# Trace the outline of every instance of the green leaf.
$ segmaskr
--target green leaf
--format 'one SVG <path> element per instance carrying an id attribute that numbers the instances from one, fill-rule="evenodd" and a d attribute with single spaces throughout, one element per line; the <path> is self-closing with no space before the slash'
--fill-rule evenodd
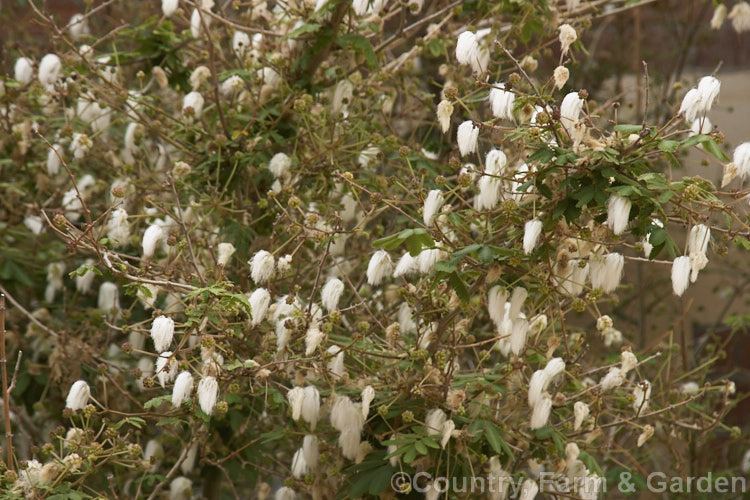
<path id="1" fill-rule="evenodd" d="M 164 396 L 159 396 L 151 399 L 144 404 L 144 408 L 149 409 L 153 409 L 157 408 L 163 404 L 171 402 L 171 395 L 162 395 Z"/>
<path id="2" fill-rule="evenodd" d="M 715 141 L 709 136 L 703 136 L 708 138 L 701 142 L 705 150 L 720 161 L 726 163 L 730 161 L 730 158 L 719 147 Z"/>
<path id="3" fill-rule="evenodd" d="M 322 24 L 314 23 L 308 23 L 310 24 L 305 24 L 299 27 L 281 38 L 282 41 L 292 39 L 304 34 L 309 33 L 313 33 L 319 30 Z"/>
<path id="4" fill-rule="evenodd" d="M 554 152 L 550 148 L 546 146 L 542 146 L 529 156 L 526 161 L 529 163 L 536 161 L 544 164 L 549 163 L 554 156 Z"/>
<path id="5" fill-rule="evenodd" d="M 624 134 L 630 134 L 634 133 L 639 132 L 643 129 L 643 125 L 627 124 L 621 124 L 614 127 L 615 131 L 621 132 Z"/>
<path id="6" fill-rule="evenodd" d="M 468 303 L 470 299 L 470 296 L 465 284 L 459 275 L 455 271 L 447 276 L 449 281 L 460 300 L 465 303 Z"/>
<path id="7" fill-rule="evenodd" d="M 424 443 L 420 441 L 415 441 L 414 446 L 418 453 L 422 455 L 426 455 L 428 453 L 428 449 Z"/>
<path id="8" fill-rule="evenodd" d="M 368 39 L 361 34 L 351 33 L 338 37 L 336 40 L 336 44 L 345 49 L 350 49 L 361 55 L 363 55 L 366 61 L 368 67 L 372 72 L 378 68 L 378 63 L 376 55 Z"/>
<path id="9" fill-rule="evenodd" d="M 658 143 L 658 148 L 662 151 L 668 153 L 673 153 L 676 151 L 680 144 L 678 141 L 670 140 L 663 140 Z"/>

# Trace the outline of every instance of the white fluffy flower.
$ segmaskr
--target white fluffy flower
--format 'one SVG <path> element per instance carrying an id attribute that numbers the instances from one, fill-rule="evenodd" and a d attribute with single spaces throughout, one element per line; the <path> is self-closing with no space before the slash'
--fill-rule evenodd
<path id="1" fill-rule="evenodd" d="M 182 110 L 184 115 L 188 115 L 188 110 L 192 110 L 192 118 L 199 119 L 201 118 L 204 104 L 204 98 L 200 93 L 196 91 L 192 91 L 186 95 L 183 99 L 183 103 Z"/>
<path id="2" fill-rule="evenodd" d="M 111 282 L 105 282 L 100 285 L 98 296 L 98 308 L 108 313 L 112 311 L 120 311 L 118 286 L 116 284 Z"/>
<path id="3" fill-rule="evenodd" d="M 344 290 L 344 284 L 339 278 L 330 278 L 323 287 L 321 291 L 321 302 L 327 311 L 332 312 L 338 309 L 338 304 L 341 296 Z"/>
<path id="4" fill-rule="evenodd" d="M 682 384 L 679 390 L 683 394 L 692 396 L 698 393 L 700 389 L 699 384 L 693 381 L 689 381 Z"/>
<path id="5" fill-rule="evenodd" d="M 287 396 L 287 400 L 289 401 L 292 412 L 292 417 L 295 421 L 299 419 L 301 415 L 303 400 L 304 402 L 305 394 L 304 389 L 300 387 L 294 387 L 288 391 Z"/>
<path id="6" fill-rule="evenodd" d="M 207 29 L 210 25 L 212 19 L 210 15 L 206 14 L 202 15 L 197 8 L 192 11 L 190 20 L 190 24 L 191 34 L 193 38 L 199 38 L 203 33 L 203 25 L 204 23 Z M 201 7 L 205 10 L 209 10 L 211 8 L 204 5 Z M 211 5 L 213 4 L 211 1 Z"/>
<path id="7" fill-rule="evenodd" d="M 531 254 L 536 247 L 542 230 L 542 221 L 538 219 L 533 219 L 525 223 L 524 232 L 523 245 L 524 253 L 528 255 Z"/>
<path id="8" fill-rule="evenodd" d="M 423 219 L 425 226 L 430 227 L 432 226 L 436 215 L 441 208 L 445 201 L 442 192 L 436 189 L 437 190 L 431 190 L 424 201 L 423 214 Z"/>
<path id="9" fill-rule="evenodd" d="M 362 416 L 366 419 L 368 415 L 370 406 L 375 396 L 375 392 L 372 386 L 368 385 L 363 389 L 361 394 L 362 404 Z"/>
<path id="10" fill-rule="evenodd" d="M 605 293 L 611 293 L 616 289 L 620 282 L 622 277 L 624 265 L 624 257 L 618 253 L 610 253 L 605 256 L 601 256 L 593 257 L 590 261 L 590 277 L 592 287 L 600 289 Z"/>
<path id="11" fill-rule="evenodd" d="M 217 264 L 222 267 L 226 265 L 233 254 L 235 253 L 236 249 L 232 243 L 223 242 L 218 244 L 217 249 Z"/>
<path id="12" fill-rule="evenodd" d="M 427 433 L 431 435 L 441 435 L 443 426 L 447 419 L 447 417 L 444 411 L 436 408 L 428 411 L 425 418 L 425 422 Z"/>
<path id="13" fill-rule="evenodd" d="M 332 356 L 328 362 L 327 367 L 329 371 L 330 371 L 334 378 L 341 378 L 345 375 L 344 357 L 345 353 L 339 346 L 333 345 L 327 349 L 327 353 Z"/>
<path id="14" fill-rule="evenodd" d="M 45 300 L 50 303 L 53 303 L 56 292 L 63 289 L 63 277 L 65 270 L 65 266 L 63 262 L 52 262 L 47 267 L 47 286 L 45 290 Z"/>
<path id="15" fill-rule="evenodd" d="M 704 76 L 699 82 L 697 87 L 701 97 L 700 102 L 700 112 L 704 114 L 709 112 L 711 108 L 718 98 L 721 86 L 720 80 L 712 76 Z"/>
<path id="16" fill-rule="evenodd" d="M 411 255 L 408 251 L 404 253 L 397 263 L 393 274 L 394 278 L 411 275 L 419 271 L 419 263 L 415 257 L 411 256 Z"/>
<path id="17" fill-rule="evenodd" d="M 744 180 L 750 179 L 750 142 L 746 142 L 737 146 L 733 154 L 733 159 L 732 164 L 735 168 L 735 175 L 739 175 Z M 723 182 L 722 186 L 726 185 L 731 179 L 729 181 Z"/>
<path id="18" fill-rule="evenodd" d="M 379 148 L 375 146 L 369 146 L 361 151 L 358 157 L 358 163 L 363 167 L 367 167 L 371 162 L 375 160 L 380 152 Z"/>
<path id="19" fill-rule="evenodd" d="M 560 118 L 561 122 L 568 132 L 572 132 L 574 124 L 579 120 L 582 109 L 583 111 L 584 100 L 580 98 L 578 92 L 570 92 L 564 98 L 560 106 Z"/>
<path id="20" fill-rule="evenodd" d="M 319 458 L 319 445 L 318 438 L 314 435 L 306 435 L 303 440 L 303 444 L 302 451 L 306 462 L 309 467 L 314 470 L 317 469 Z"/>
<path id="21" fill-rule="evenodd" d="M 294 478 L 299 479 L 303 478 L 307 474 L 309 469 L 305 459 L 303 449 L 299 449 L 294 455 L 292 461 L 291 471 Z"/>
<path id="22" fill-rule="evenodd" d="M 479 130 L 470 119 L 460 124 L 457 131 L 457 141 L 460 153 L 461 156 L 465 156 L 476 151 Z"/>
<path id="23" fill-rule="evenodd" d="M 446 100 L 442 100 L 438 105 L 437 110 L 437 117 L 441 127 L 442 132 L 445 133 L 449 130 L 450 126 L 451 117 L 454 110 L 454 106 L 450 101 Z"/>
<path id="24" fill-rule="evenodd" d="M 249 36 L 244 32 L 240 31 L 236 31 L 233 36 L 232 41 L 232 45 L 233 49 L 241 59 L 250 49 L 251 44 Z"/>
<path id="25" fill-rule="evenodd" d="M 529 325 L 528 321 L 524 318 L 518 318 L 512 321 L 512 327 L 510 339 L 510 352 L 515 355 L 520 355 L 524 348 L 525 347 Z"/>
<path id="26" fill-rule="evenodd" d="M 192 481 L 185 477 L 179 476 L 181 477 L 176 477 L 170 482 L 169 493 L 169 500 L 188 500 L 193 497 L 192 486 Z"/>
<path id="27" fill-rule="evenodd" d="M 48 153 L 47 159 L 46 166 L 47 173 L 51 176 L 57 175 L 62 164 L 61 159 L 63 155 L 64 148 L 58 144 L 54 144 Z"/>
<path id="28" fill-rule="evenodd" d="M 289 487 L 283 486 L 277 490 L 274 496 L 274 500 L 297 500 L 297 495 L 295 491 Z"/>
<path id="29" fill-rule="evenodd" d="M 78 41 L 82 36 L 90 34 L 90 30 L 88 24 L 87 19 L 84 15 L 80 13 L 75 13 L 71 18 L 69 22 L 67 27 L 69 30 L 71 37 L 74 41 Z"/>
<path id="30" fill-rule="evenodd" d="M 82 410 L 86 405 L 90 397 L 90 389 L 88 383 L 82 380 L 78 380 L 70 388 L 66 401 L 66 408 L 69 408 L 73 410 Z"/>
<path id="31" fill-rule="evenodd" d="M 742 33 L 750 30 L 750 3 L 743 1 L 735 4 L 728 16 L 732 23 L 734 30 L 738 33 Z"/>
<path id="32" fill-rule="evenodd" d="M 211 75 L 211 72 L 209 68 L 203 65 L 200 65 L 193 70 L 189 78 L 189 81 L 193 91 L 197 90 L 202 84 L 208 80 Z"/>
<path id="33" fill-rule="evenodd" d="M 118 246 L 125 244 L 130 237 L 130 228 L 127 221 L 128 217 L 127 211 L 122 208 L 112 210 L 107 225 L 107 237 L 117 241 Z"/>
<path id="34" fill-rule="evenodd" d="M 273 255 L 267 251 L 261 250 L 254 254 L 249 263 L 251 270 L 251 276 L 254 282 L 258 284 L 263 284 L 268 282 L 274 274 L 275 262 Z"/>
<path id="35" fill-rule="evenodd" d="M 563 54 L 567 54 L 570 47 L 577 39 L 577 34 L 575 30 L 570 24 L 564 24 L 559 27 L 559 39 L 561 46 L 561 50 Z"/>
<path id="36" fill-rule="evenodd" d="M 723 3 L 716 6 L 711 19 L 710 23 L 710 27 L 715 30 L 720 29 L 724 22 L 727 16 L 727 7 Z"/>
<path id="37" fill-rule="evenodd" d="M 623 376 L 625 376 L 632 370 L 636 367 L 638 363 L 637 358 L 632 352 L 628 350 L 624 350 L 621 354 L 621 365 L 620 369 Z"/>
<path id="38" fill-rule="evenodd" d="M 713 130 L 713 125 L 709 119 L 705 117 L 700 118 L 696 118 L 691 125 L 691 129 L 690 136 L 701 134 L 708 134 Z"/>
<path id="39" fill-rule="evenodd" d="M 621 369 L 617 367 L 612 367 L 600 382 L 602 391 L 607 391 L 620 386 L 624 381 L 624 375 Z"/>
<path id="40" fill-rule="evenodd" d="M 251 306 L 251 312 L 252 318 L 251 325 L 256 326 L 262 322 L 265 317 L 269 307 L 271 299 L 270 293 L 265 288 L 258 288 L 251 294 L 248 300 Z"/>
<path id="41" fill-rule="evenodd" d="M 179 408 L 182 403 L 190 397 L 193 389 L 193 378 L 189 371 L 182 371 L 176 378 L 172 394 L 172 404 L 174 408 Z"/>
<path id="42" fill-rule="evenodd" d="M 566 67 L 561 65 L 561 66 L 556 67 L 553 73 L 553 78 L 557 89 L 561 89 L 566 84 L 568 80 L 570 75 L 569 71 Z"/>
<path id="43" fill-rule="evenodd" d="M 143 257 L 147 259 L 153 257 L 157 246 L 162 240 L 164 236 L 164 232 L 161 226 L 162 225 L 154 224 L 147 228 L 143 235 L 142 242 Z"/>
<path id="44" fill-rule="evenodd" d="M 155 373 L 163 389 L 166 384 L 172 381 L 177 374 L 178 364 L 171 351 L 163 351 L 156 360 L 155 369 Z"/>
<path id="45" fill-rule="evenodd" d="M 490 210 L 496 207 L 500 199 L 501 179 L 487 175 L 483 175 L 478 182 L 479 193 L 475 200 L 475 208 L 480 211 L 486 210 Z"/>
<path id="46" fill-rule="evenodd" d="M 16 61 L 14 67 L 14 79 L 19 82 L 23 84 L 28 84 L 32 80 L 33 76 L 33 63 L 31 59 L 26 57 L 19 57 Z"/>
<path id="47" fill-rule="evenodd" d="M 472 65 L 478 58 L 480 50 L 479 43 L 476 34 L 469 31 L 465 31 L 458 36 L 456 47 L 456 58 L 460 65 Z"/>
<path id="48" fill-rule="evenodd" d="M 312 322 L 308 328 L 305 337 L 305 354 L 308 356 L 312 355 L 319 346 L 323 340 L 325 335 L 320 329 L 317 322 Z"/>
<path id="49" fill-rule="evenodd" d="M 312 430 L 315 430 L 320 413 L 320 397 L 318 389 L 314 386 L 308 386 L 304 388 L 302 402 L 300 412 L 302 419 L 309 423 Z"/>
<path id="50" fill-rule="evenodd" d="M 689 256 L 680 256 L 675 259 L 672 266 L 671 277 L 673 290 L 676 295 L 681 296 L 687 288 L 690 280 L 691 269 L 691 265 Z"/>
<path id="51" fill-rule="evenodd" d="M 607 225 L 614 234 L 618 235 L 623 233 L 627 226 L 629 219 L 631 207 L 631 201 L 628 199 L 613 193 L 609 198 L 607 208 Z"/>
<path id="52" fill-rule="evenodd" d="M 679 114 L 684 114 L 686 121 L 690 123 L 694 121 L 702 108 L 701 102 L 702 96 L 698 89 L 694 88 L 687 92 L 684 97 L 679 110 Z"/>
<path id="53" fill-rule="evenodd" d="M 384 250 L 379 250 L 372 256 L 369 262 L 366 274 L 368 283 L 373 286 L 377 286 L 381 284 L 384 278 L 392 272 L 393 268 L 391 259 L 388 253 Z"/>
<path id="54" fill-rule="evenodd" d="M 507 157 L 504 152 L 498 149 L 492 149 L 487 154 L 485 158 L 485 173 L 495 176 L 499 175 L 503 173 L 507 164 Z"/>
<path id="55" fill-rule="evenodd" d="M 162 11 L 165 17 L 169 17 L 173 15 L 176 11 L 179 5 L 179 0 L 162 0 L 161 5 Z"/>
<path id="56" fill-rule="evenodd" d="M 513 119 L 513 107 L 515 98 L 515 94 L 513 92 L 505 90 L 505 85 L 501 83 L 496 83 L 491 89 L 489 93 L 489 99 L 493 115 L 497 118 L 511 120 Z"/>
<path id="57" fill-rule="evenodd" d="M 504 288 L 498 285 L 494 285 L 488 292 L 488 310 L 490 318 L 499 326 L 502 322 L 505 314 L 505 307 L 508 297 L 508 295 Z"/>
<path id="58" fill-rule="evenodd" d="M 517 319 L 521 313 L 521 309 L 528 296 L 528 291 L 523 287 L 518 286 L 514 288 L 512 292 L 510 303 L 510 308 L 508 314 L 509 318 L 513 320 Z"/>
<path id="59" fill-rule="evenodd" d="M 150 332 L 151 337 L 153 341 L 156 352 L 159 353 L 166 351 L 170 346 L 173 340 L 174 332 L 174 321 L 170 318 L 162 315 L 154 319 Z"/>
<path id="60" fill-rule="evenodd" d="M 547 425 L 552 407 L 552 397 L 547 393 L 543 393 L 540 398 L 533 407 L 530 422 L 530 427 L 532 430 L 541 428 Z"/>
<path id="61" fill-rule="evenodd" d="M 62 63 L 59 57 L 54 54 L 47 54 L 42 59 L 39 66 L 38 75 L 38 80 L 45 88 L 49 89 L 56 83 L 60 75 L 62 68 Z"/>
<path id="62" fill-rule="evenodd" d="M 585 402 L 577 401 L 574 405 L 574 431 L 578 431 L 580 429 L 584 419 L 587 418 L 590 412 L 589 406 Z"/>
<path id="63" fill-rule="evenodd" d="M 211 415 L 214 407 L 215 407 L 218 396 L 218 382 L 213 376 L 205 376 L 199 382 L 197 390 L 198 401 L 202 411 L 207 415 Z"/>
<path id="64" fill-rule="evenodd" d="M 40 235 L 43 231 L 45 226 L 40 216 L 32 216 L 34 215 L 25 217 L 23 221 L 25 226 L 35 235 Z"/>
<path id="65" fill-rule="evenodd" d="M 688 239 L 687 250 L 691 264 L 691 282 L 696 282 L 699 271 L 705 268 L 708 262 L 706 255 L 707 250 L 710 239 L 710 230 L 705 224 L 697 224 L 691 228 Z"/>
<path id="66" fill-rule="evenodd" d="M 291 158 L 287 154 L 280 152 L 274 155 L 270 160 L 268 168 L 272 175 L 277 179 L 284 179 L 288 178 L 292 162 Z"/>
<path id="67" fill-rule="evenodd" d="M 423 249 L 416 258 L 416 260 L 420 273 L 424 274 L 428 274 L 432 272 L 437 262 L 444 260 L 448 257 L 448 253 L 444 250 L 440 248 L 435 248 L 431 249 Z"/>

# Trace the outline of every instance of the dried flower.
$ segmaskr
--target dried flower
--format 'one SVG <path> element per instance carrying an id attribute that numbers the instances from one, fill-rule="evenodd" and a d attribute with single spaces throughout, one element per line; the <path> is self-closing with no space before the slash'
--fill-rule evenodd
<path id="1" fill-rule="evenodd" d="M 289 173 L 292 163 L 291 157 L 282 152 L 278 152 L 270 160 L 268 168 L 272 175 L 277 179 L 286 179 L 289 177 Z"/>
<path id="2" fill-rule="evenodd" d="M 604 377 L 600 383 L 602 391 L 607 391 L 620 386 L 624 381 L 624 375 L 619 367 L 612 367 Z"/>
<path id="3" fill-rule="evenodd" d="M 651 393 L 651 384 L 645 380 L 635 387 L 633 391 L 633 395 L 635 399 L 632 405 L 637 417 L 638 416 L 643 413 L 648 407 L 649 400 Z M 644 391 L 643 386 L 646 386 Z"/>
<path id="4" fill-rule="evenodd" d="M 589 406 L 585 403 L 579 401 L 574 403 L 574 431 L 578 431 L 581 427 L 583 420 L 588 417 L 590 411 Z"/>
<path id="5" fill-rule="evenodd" d="M 193 91 L 197 91 L 200 86 L 208 80 L 211 75 L 211 70 L 207 67 L 202 65 L 195 68 L 191 74 L 189 80 Z"/>
<path id="6" fill-rule="evenodd" d="M 652 425 L 647 425 L 643 427 L 643 432 L 639 436 L 637 440 L 637 446 L 640 447 L 651 437 L 652 437 L 654 433 L 654 429 Z"/>
<path id="7" fill-rule="evenodd" d="M 66 400 L 66 407 L 75 411 L 84 409 L 87 404 L 90 397 L 90 388 L 87 382 L 79 380 L 72 384 Z"/>
<path id="8" fill-rule="evenodd" d="M 218 244 L 217 249 L 217 264 L 222 267 L 226 265 L 233 254 L 235 253 L 236 249 L 232 243 L 223 242 Z"/>
<path id="9" fill-rule="evenodd" d="M 568 69 L 564 66 L 560 66 L 556 67 L 553 73 L 553 77 L 555 84 L 556 89 L 562 89 L 569 79 L 570 74 Z"/>
<path id="10" fill-rule="evenodd" d="M 437 110 L 437 117 L 441 127 L 442 132 L 445 133 L 449 130 L 450 126 L 451 117 L 454 110 L 454 107 L 451 101 L 446 100 L 442 100 L 438 105 Z"/>
<path id="11" fill-rule="evenodd" d="M 577 39 L 577 34 L 575 30 L 570 24 L 564 24 L 558 27 L 559 33 L 559 39 L 561 46 L 561 50 L 563 55 L 567 54 L 570 47 Z"/>

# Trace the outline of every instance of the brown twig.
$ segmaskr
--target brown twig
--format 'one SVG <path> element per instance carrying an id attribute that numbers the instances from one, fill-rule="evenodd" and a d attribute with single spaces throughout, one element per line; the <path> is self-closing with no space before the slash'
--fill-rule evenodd
<path id="1" fill-rule="evenodd" d="M 5 302 L 5 295 L 0 293 L 0 362 L 2 374 L 3 403 L 6 441 L 6 453 L 7 455 L 6 464 L 10 471 L 14 471 L 12 431 L 10 416 L 10 392 L 8 388 L 6 346 L 5 313 L 6 309 Z"/>

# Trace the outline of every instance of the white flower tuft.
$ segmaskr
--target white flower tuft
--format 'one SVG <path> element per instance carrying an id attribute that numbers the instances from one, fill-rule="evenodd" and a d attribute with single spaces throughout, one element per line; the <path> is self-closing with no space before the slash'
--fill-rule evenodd
<path id="1" fill-rule="evenodd" d="M 193 91 L 197 91 L 203 83 L 207 81 L 211 75 L 211 70 L 207 67 L 202 65 L 195 68 L 191 74 L 189 80 Z"/>
<path id="2" fill-rule="evenodd" d="M 493 115 L 497 118 L 511 120 L 513 119 L 513 108 L 515 97 L 514 93 L 506 90 L 505 84 L 500 83 L 496 83 L 491 89 L 489 93 L 489 99 Z"/>
<path id="3" fill-rule="evenodd" d="M 628 199 L 612 193 L 609 198 L 607 207 L 607 225 L 614 234 L 619 235 L 626 229 L 629 219 L 631 207 L 631 201 Z"/>
<path id="4" fill-rule="evenodd" d="M 393 274 L 394 278 L 411 275 L 419 271 L 419 263 L 416 258 L 411 256 L 411 255 L 408 251 L 402 255 L 396 266 Z"/>
<path id="5" fill-rule="evenodd" d="M 82 275 L 76 275 L 75 279 L 76 285 L 76 290 L 84 295 L 89 293 L 94 280 L 96 275 L 90 268 Z M 94 259 L 86 259 L 85 264 L 90 266 L 94 265 Z"/>
<path id="6" fill-rule="evenodd" d="M 170 318 L 162 315 L 154 319 L 150 332 L 151 337 L 153 341 L 156 352 L 159 353 L 166 351 L 170 346 L 173 340 L 174 332 L 174 321 Z"/>
<path id="7" fill-rule="evenodd" d="M 431 190 L 424 201 L 423 214 L 423 219 L 425 226 L 432 227 L 436 215 L 443 205 L 445 200 L 441 191 L 439 190 Z"/>
<path id="8" fill-rule="evenodd" d="M 233 254 L 235 253 L 236 249 L 232 243 L 223 242 L 218 244 L 217 249 L 217 264 L 222 267 L 226 265 Z"/>
<path id="9" fill-rule="evenodd" d="M 344 283 L 339 279 L 334 277 L 329 279 L 323 287 L 321 291 L 321 302 L 327 311 L 332 312 L 338 309 L 338 304 L 344 289 Z"/>
<path id="10" fill-rule="evenodd" d="M 455 429 L 455 423 L 449 419 L 444 423 L 442 427 L 441 448 L 444 450 L 452 434 Z"/>
<path id="11" fill-rule="evenodd" d="M 16 60 L 14 67 L 14 79 L 19 82 L 23 84 L 28 84 L 32 80 L 33 76 L 33 63 L 31 59 L 26 57 L 21 57 Z"/>
<path id="12" fill-rule="evenodd" d="M 612 367 L 600 382 L 602 391 L 607 391 L 620 386 L 624 381 L 625 377 L 620 368 L 616 367 Z"/>
<path id="13" fill-rule="evenodd" d="M 532 409 L 532 413 L 530 421 L 530 428 L 533 430 L 538 429 L 547 425 L 552 407 L 552 399 L 550 395 L 545 392 L 541 396 Z"/>
<path id="14" fill-rule="evenodd" d="M 334 378 L 341 378 L 345 375 L 344 357 L 345 353 L 339 346 L 333 345 L 327 349 L 327 353 L 332 356 L 329 361 L 327 367 L 329 371 L 330 371 Z"/>
<path id="15" fill-rule="evenodd" d="M 605 293 L 610 293 L 614 291 L 621 281 L 624 265 L 624 257 L 618 253 L 611 253 L 604 256 L 596 256 L 591 258 L 590 263 L 590 274 L 591 284 L 593 288 L 600 289 Z"/>
<path id="16" fill-rule="evenodd" d="M 192 110 L 191 119 L 196 119 L 196 120 L 201 118 L 204 104 L 204 99 L 200 93 L 196 91 L 192 91 L 183 98 L 183 102 L 182 111 L 184 115 L 189 115 L 188 110 Z"/>
<path id="17" fill-rule="evenodd" d="M 297 500 L 297 495 L 295 491 L 289 487 L 283 486 L 277 490 L 274 496 L 274 500 Z"/>
<path id="18" fill-rule="evenodd" d="M 38 73 L 38 80 L 46 89 L 50 89 L 58 80 L 62 67 L 62 63 L 59 57 L 54 54 L 46 54 L 40 62 Z"/>
<path id="19" fill-rule="evenodd" d="M 263 284 L 268 282 L 274 274 L 275 266 L 275 261 L 273 255 L 264 250 L 257 251 L 248 263 L 251 268 L 251 276 L 254 282 L 258 284 Z"/>
<path id="20" fill-rule="evenodd" d="M 679 390 L 683 394 L 692 396 L 698 393 L 701 387 L 697 383 L 693 381 L 689 381 L 682 384 Z"/>
<path id="21" fill-rule="evenodd" d="M 384 278 L 388 275 L 392 273 L 393 268 L 391 259 L 388 253 L 384 250 L 379 250 L 372 256 L 369 262 L 366 274 L 368 283 L 373 286 L 377 286 L 381 284 Z"/>
<path id="22" fill-rule="evenodd" d="M 142 242 L 143 257 L 147 259 L 153 257 L 157 246 L 161 242 L 164 237 L 164 232 L 161 226 L 162 225 L 154 224 L 147 228 L 143 235 Z"/>
<path id="23" fill-rule="evenodd" d="M 625 376 L 632 370 L 636 367 L 638 363 L 637 358 L 631 351 L 626 350 L 621 353 L 621 371 L 623 376 Z"/>
<path id="24" fill-rule="evenodd" d="M 719 30 L 723 24 L 727 16 L 727 8 L 723 3 L 716 6 L 711 19 L 710 24 L 711 29 Z"/>
<path id="25" fill-rule="evenodd" d="M 673 291 L 677 296 L 682 296 L 689 284 L 691 271 L 691 264 L 689 256 L 679 256 L 673 262 L 671 276 Z"/>
<path id="26" fill-rule="evenodd" d="M 179 408 L 183 402 L 189 398 L 193 389 L 193 376 L 187 371 L 180 372 L 175 381 L 172 394 L 172 404 L 174 408 Z"/>
<path id="27" fill-rule="evenodd" d="M 375 391 L 370 384 L 363 389 L 361 394 L 362 404 L 362 414 L 365 419 L 367 418 L 369 411 L 370 405 L 374 399 L 375 395 Z"/>
<path id="28" fill-rule="evenodd" d="M 292 461 L 291 471 L 294 478 L 299 479 L 303 478 L 307 474 L 309 469 L 305 459 L 303 449 L 299 449 L 294 455 Z"/>
<path id="29" fill-rule="evenodd" d="M 90 397 L 90 388 L 87 382 L 78 379 L 70 388 L 66 401 L 66 407 L 75 411 L 78 410 L 82 410 L 87 404 Z"/>
<path id="30" fill-rule="evenodd" d="M 538 219 L 534 219 L 526 222 L 524 230 L 523 246 L 524 252 L 527 255 L 531 254 L 536 247 L 543 227 L 542 221 Z"/>
<path id="31" fill-rule="evenodd" d="M 360 452 L 360 436 L 365 421 L 360 406 L 353 403 L 348 397 L 337 395 L 333 404 L 330 415 L 330 421 L 332 426 L 340 432 L 338 443 L 341 448 L 343 456 L 352 460 L 356 459 Z"/>
<path id="32" fill-rule="evenodd" d="M 325 336 L 318 326 L 317 322 L 313 322 L 308 328 L 306 333 L 305 340 L 305 355 L 309 356 L 312 355 L 322 342 Z"/>
<path id="33" fill-rule="evenodd" d="M 181 477 L 176 477 L 170 482 L 169 495 L 169 500 L 188 500 L 193 497 L 192 486 L 192 481 L 185 477 L 179 476 Z"/>
<path id="34" fill-rule="evenodd" d="M 699 90 L 695 88 L 693 88 L 686 93 L 684 97 L 679 110 L 679 114 L 684 114 L 686 121 L 690 123 L 694 121 L 702 108 L 701 99 L 702 101 L 702 96 Z"/>
<path id="35" fill-rule="evenodd" d="M 120 308 L 119 301 L 119 294 L 117 284 L 110 282 L 105 282 L 100 285 L 98 296 L 98 303 L 97 308 L 102 310 L 108 313 L 114 311 L 119 312 Z"/>
<path id="36" fill-rule="evenodd" d="M 286 179 L 289 177 L 289 173 L 292 163 L 291 158 L 283 152 L 279 152 L 272 157 L 269 163 L 268 168 L 272 175 L 277 179 Z"/>
<path id="37" fill-rule="evenodd" d="M 162 11 L 165 17 L 169 17 L 173 15 L 176 11 L 179 5 L 179 0 L 162 0 L 161 5 Z"/>
<path id="38" fill-rule="evenodd" d="M 456 58 L 460 65 L 474 65 L 479 56 L 480 48 L 476 34 L 470 31 L 465 31 L 458 36 L 456 47 Z"/>
<path id="39" fill-rule="evenodd" d="M 302 406 L 305 397 L 305 393 L 303 388 L 299 387 L 294 387 L 288 391 L 287 396 L 287 400 L 289 401 L 292 411 L 292 417 L 294 421 L 299 420 L 300 416 L 301 416 Z"/>
<path id="40" fill-rule="evenodd" d="M 505 307 L 508 297 L 507 291 L 499 285 L 494 285 L 488 292 L 488 310 L 490 318 L 494 321 L 499 329 L 505 315 Z"/>
<path id="41" fill-rule="evenodd" d="M 201 409 L 205 414 L 210 415 L 215 407 L 218 396 L 218 382 L 213 376 L 205 376 L 199 382 L 197 390 L 198 401 Z"/>
<path id="42" fill-rule="evenodd" d="M 718 98 L 721 86 L 720 80 L 712 76 L 704 76 L 699 82 L 697 88 L 701 96 L 700 103 L 700 107 L 699 111 L 704 115 L 709 112 L 711 108 Z"/>
<path id="43" fill-rule="evenodd" d="M 157 358 L 155 366 L 155 373 L 162 387 L 163 388 L 174 379 L 177 374 L 178 364 L 171 351 L 164 351 Z"/>
<path id="44" fill-rule="evenodd" d="M 251 313 L 252 317 L 251 324 L 253 326 L 259 325 L 265 317 L 269 307 L 271 299 L 270 293 L 265 288 L 257 288 L 250 296 L 248 300 L 251 306 Z"/>
<path id="45" fill-rule="evenodd" d="M 457 131 L 457 141 L 460 153 L 461 156 L 465 156 L 476 151 L 479 131 L 479 127 L 478 129 L 470 119 L 460 124 Z"/>
<path id="46" fill-rule="evenodd" d="M 581 113 L 583 109 L 584 100 L 580 98 L 578 92 L 570 92 L 564 98 L 560 106 L 560 121 L 569 133 L 572 132 L 574 124 L 578 122 Z"/>
<path id="47" fill-rule="evenodd" d="M 425 424 L 428 435 L 441 435 L 443 427 L 447 419 L 447 417 L 444 411 L 436 408 L 431 410 L 427 412 L 425 419 Z"/>
<path id="48" fill-rule="evenodd" d="M 318 421 L 320 413 L 320 397 L 318 389 L 314 386 L 308 386 L 304 388 L 301 409 L 301 417 L 310 424 L 311 429 L 314 430 Z"/>
<path id="49" fill-rule="evenodd" d="M 691 228 L 688 239 L 687 250 L 691 264 L 691 282 L 695 282 L 699 272 L 709 263 L 706 255 L 711 236 L 709 228 L 703 224 L 697 224 Z"/>
<path id="50" fill-rule="evenodd" d="M 734 30 L 738 33 L 742 33 L 750 30 L 750 3 L 743 1 L 734 5 L 734 6 L 728 16 L 732 23 Z"/>
<path id="51" fill-rule="evenodd" d="M 303 440 L 303 444 L 302 451 L 306 462 L 309 467 L 313 470 L 317 469 L 318 465 L 319 457 L 319 445 L 318 438 L 314 435 L 306 435 Z"/>
<path id="52" fill-rule="evenodd" d="M 503 151 L 497 149 L 493 149 L 487 153 L 485 160 L 485 172 L 490 175 L 495 176 L 502 174 L 507 164 L 507 157 Z"/>
<path id="53" fill-rule="evenodd" d="M 562 89 L 569 79 L 570 74 L 568 69 L 564 66 L 560 66 L 556 67 L 553 73 L 553 77 L 555 84 L 556 89 Z"/>

